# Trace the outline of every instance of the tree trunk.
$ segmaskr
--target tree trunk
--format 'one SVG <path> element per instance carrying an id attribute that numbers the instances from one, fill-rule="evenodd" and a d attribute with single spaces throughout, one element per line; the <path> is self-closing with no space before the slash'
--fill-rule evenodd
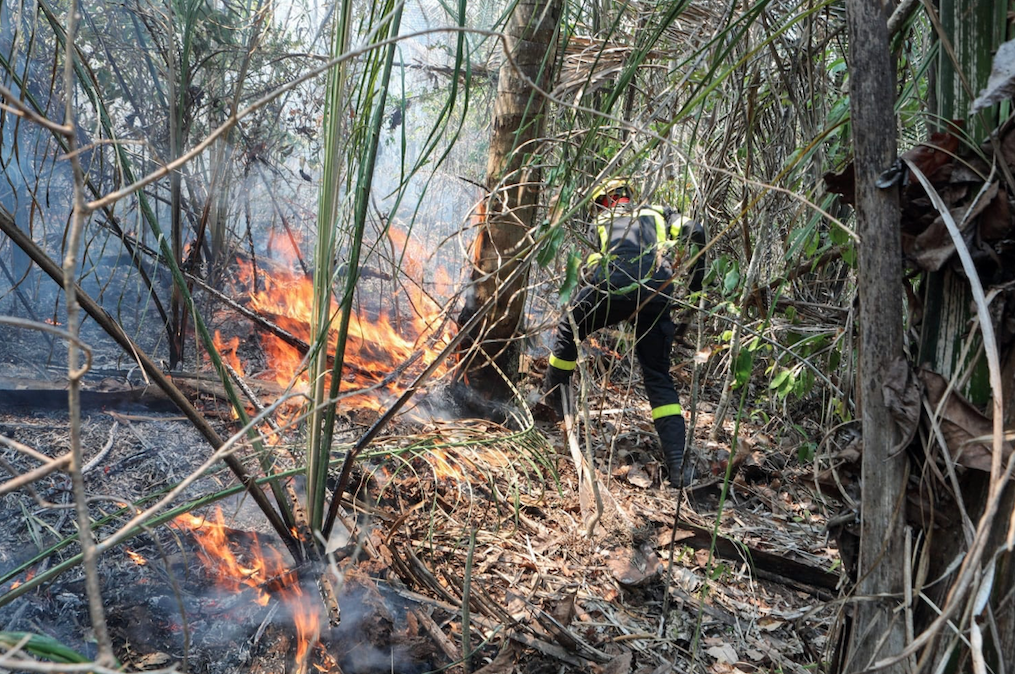
<path id="1" fill-rule="evenodd" d="M 509 286 L 502 282 L 516 267 L 534 221 L 541 187 L 541 173 L 537 157 L 543 126 L 544 97 L 530 87 L 529 80 L 545 89 L 553 80 L 555 36 L 561 11 L 561 0 L 519 0 L 507 30 L 509 55 L 500 69 L 488 163 L 486 184 L 488 191 L 484 216 L 474 245 L 470 288 L 459 321 L 462 325 L 488 301 L 496 302 L 493 309 L 468 336 L 462 372 L 463 383 L 486 399 L 507 401 L 511 395 L 510 381 L 517 379 L 527 279 L 524 275 Z"/>
<path id="2" fill-rule="evenodd" d="M 884 401 L 884 376 L 902 353 L 902 283 L 898 193 L 895 188 L 879 189 L 876 184 L 879 174 L 897 158 L 893 105 L 895 79 L 886 23 L 891 3 L 847 0 L 850 55 L 850 99 L 855 151 L 857 228 L 861 240 L 859 251 L 860 341 L 860 385 L 863 439 L 862 478 L 862 514 L 858 585 L 846 671 L 864 671 L 876 660 L 899 653 L 905 646 L 905 631 L 901 613 L 893 612 L 904 590 L 904 495 L 907 456 L 897 448 L 901 436 Z M 905 671 L 903 664 L 881 670 L 888 673 Z"/>

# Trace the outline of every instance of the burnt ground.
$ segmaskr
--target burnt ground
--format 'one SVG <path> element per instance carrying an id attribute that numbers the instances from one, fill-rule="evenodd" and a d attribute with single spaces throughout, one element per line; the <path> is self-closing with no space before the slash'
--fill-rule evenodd
<path id="1" fill-rule="evenodd" d="M 822 440 L 786 430 L 788 415 L 741 421 L 733 480 L 720 513 L 721 475 L 728 459 L 734 423 L 728 419 L 714 444 L 707 439 L 719 390 L 706 386 L 697 407 L 697 487 L 681 496 L 666 484 L 643 398 L 622 367 L 610 372 L 610 383 L 587 401 L 590 422 L 576 436 L 591 444 L 605 508 L 591 536 L 586 531 L 575 471 L 563 425 L 543 420 L 520 432 L 483 421 L 401 417 L 374 443 L 356 475 L 356 498 L 343 509 L 346 524 L 358 523 L 359 538 L 334 541 L 331 570 L 306 564 L 292 569 L 307 597 L 319 597 L 317 580 L 328 575 L 338 588 L 341 618 L 331 627 L 318 599 L 310 599 L 325 621 L 310 661 L 317 671 L 380 672 L 460 671 L 467 626 L 471 670 L 491 672 L 801 672 L 824 668 L 832 656 L 840 613 L 837 586 L 843 584 L 837 542 L 825 527 L 838 503 L 817 492 L 815 463 L 798 461 L 802 443 Z M 288 606 L 269 583 L 267 606 L 254 603 L 254 589 L 222 590 L 188 531 L 160 523 L 101 556 L 105 608 L 118 657 L 129 669 L 176 669 L 199 673 L 295 671 L 296 634 Z M 211 453 L 206 442 L 157 395 L 125 394 L 125 377 L 106 372 L 83 409 L 85 460 L 103 454 L 86 476 L 90 493 L 110 498 L 92 503 L 102 539 L 126 520 L 122 503 L 136 503 L 192 474 Z M 37 554 L 74 533 L 68 480 L 57 472 L 0 500 L 0 592 L 52 571 L 78 551 L 73 543 L 39 560 Z M 74 566 L 0 607 L 0 630 L 49 635 L 88 656 L 94 653 L 80 567 Z M 8 395 L 0 412 L 0 434 L 52 457 L 65 452 L 68 440 L 66 411 L 31 394 Z M 253 548 L 254 533 L 269 547 L 274 537 L 250 500 L 236 494 L 219 501 L 232 546 L 242 560 Z M 228 472 L 217 466 L 187 488 L 172 505 L 221 492 L 235 482 Z M 191 397 L 229 434 L 233 423 L 210 383 L 190 385 Z M 344 416 L 341 442 L 352 442 L 373 418 L 370 414 Z M 2 446 L 3 464 L 21 472 L 37 464 Z M 286 461 L 299 460 L 298 432 L 273 451 Z M 0 386 L 7 391 L 39 378 L 29 372 L 13 372 Z M 828 464 L 834 443 L 819 443 L 819 465 Z M 681 364 L 674 372 L 688 390 L 690 367 Z M 36 386 L 59 391 L 58 377 Z M 690 363 L 692 353 L 682 346 L 682 363 Z M 530 388 L 538 378 L 539 363 L 534 364 Z"/>

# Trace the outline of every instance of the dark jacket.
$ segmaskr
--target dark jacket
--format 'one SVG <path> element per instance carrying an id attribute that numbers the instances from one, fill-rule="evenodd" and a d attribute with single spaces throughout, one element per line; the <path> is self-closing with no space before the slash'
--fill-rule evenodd
<path id="1" fill-rule="evenodd" d="M 690 244 L 687 254 L 695 254 L 704 244 L 704 231 L 700 224 L 687 220 L 674 211 L 657 207 L 634 207 L 623 204 L 599 215 L 593 224 L 595 239 L 599 242 L 600 252 L 589 257 L 594 283 L 599 284 L 606 282 L 609 292 L 632 293 L 637 287 L 648 288 L 655 291 L 668 285 L 674 274 L 670 259 L 673 246 Z M 692 291 L 700 290 L 704 267 L 703 259 L 699 258 L 688 282 Z"/>

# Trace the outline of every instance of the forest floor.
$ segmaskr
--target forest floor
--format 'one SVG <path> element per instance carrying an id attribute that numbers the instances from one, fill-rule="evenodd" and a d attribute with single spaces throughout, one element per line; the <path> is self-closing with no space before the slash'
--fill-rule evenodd
<path id="1" fill-rule="evenodd" d="M 840 501 L 821 495 L 815 460 L 799 461 L 816 447 L 822 467 L 841 451 L 805 422 L 791 423 L 787 411 L 740 415 L 731 481 L 722 488 L 732 442 L 735 410 L 710 442 L 720 386 L 704 385 L 696 406 L 694 445 L 698 479 L 682 493 L 667 484 L 643 395 L 621 366 L 582 405 L 589 413 L 574 435 L 595 461 L 603 513 L 592 528 L 584 505 L 564 424 L 541 420 L 520 433 L 485 421 L 403 415 L 371 447 L 355 477 L 355 498 L 346 502 L 341 520 L 355 534 L 330 541 L 331 565 L 290 568 L 322 623 L 303 638 L 293 624 L 296 611 L 271 579 L 227 587 L 214 563 L 218 554 L 201 550 L 200 524 L 161 523 L 102 555 L 99 565 L 115 654 L 128 669 L 205 673 L 313 671 L 374 672 L 594 672 L 598 674 L 677 672 L 812 672 L 827 669 L 842 616 L 843 563 L 830 525 Z M 122 504 L 139 502 L 196 472 L 211 450 L 188 422 L 158 399 L 121 401 L 122 380 L 97 383 L 82 413 L 85 459 L 99 457 L 86 476 L 96 517 L 109 516 L 98 533 L 105 537 L 126 519 Z M 78 549 L 74 543 L 41 559 L 37 554 L 75 531 L 68 480 L 55 474 L 0 500 L 0 596 L 39 575 L 49 580 L 0 607 L 0 630 L 48 635 L 89 656 L 94 652 L 80 565 L 55 574 Z M 0 434 L 52 457 L 67 451 L 67 411 L 40 407 L 38 397 L 25 408 L 11 396 L 0 407 Z M 194 512 L 212 520 L 220 514 L 227 545 L 243 563 L 274 538 L 251 500 L 235 494 Z M 173 500 L 174 505 L 225 489 L 233 478 L 221 468 L 208 471 Z M 233 432 L 230 416 L 207 386 L 194 386 L 193 397 L 227 434 Z M 337 591 L 341 619 L 331 624 L 315 596 L 315 580 L 327 575 Z M 345 443 L 362 433 L 376 413 L 352 413 L 342 419 Z M 693 351 L 681 345 L 674 374 L 688 391 Z M 2 446 L 3 467 L 21 473 L 36 464 Z M 0 389 L 26 388 L 17 372 Z M 299 462 L 299 439 L 291 439 L 292 461 Z M 539 367 L 534 363 L 527 388 L 536 386 Z M 318 642 L 305 656 L 300 641 Z"/>

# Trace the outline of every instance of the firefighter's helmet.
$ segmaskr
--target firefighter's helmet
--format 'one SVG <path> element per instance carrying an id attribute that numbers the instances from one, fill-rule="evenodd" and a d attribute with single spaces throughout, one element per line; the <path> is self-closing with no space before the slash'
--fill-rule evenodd
<path id="1" fill-rule="evenodd" d="M 612 178 L 601 182 L 593 187 L 591 195 L 591 202 L 594 206 L 603 207 L 610 207 L 620 199 L 634 200 L 635 196 L 634 191 L 628 179 L 624 178 Z"/>

